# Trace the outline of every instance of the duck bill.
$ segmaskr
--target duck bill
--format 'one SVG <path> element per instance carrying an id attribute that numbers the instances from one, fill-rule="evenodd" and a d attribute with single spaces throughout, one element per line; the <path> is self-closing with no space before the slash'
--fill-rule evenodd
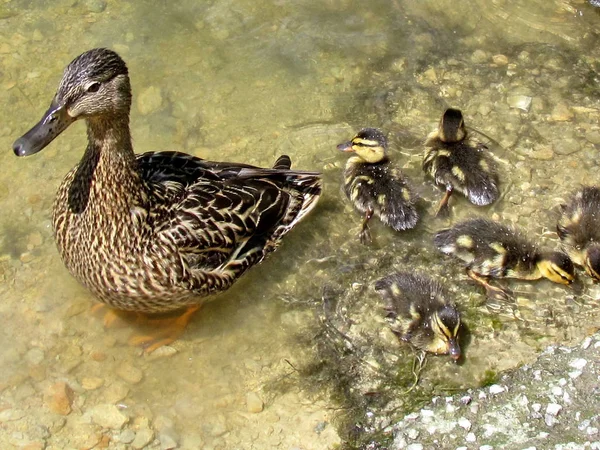
<path id="1" fill-rule="evenodd" d="M 449 352 L 448 350 L 449 355 L 454 362 L 458 362 L 458 361 L 461 357 L 461 350 L 459 345 L 456 339 L 450 339 L 449 344 Z"/>
<path id="2" fill-rule="evenodd" d="M 342 143 L 336 146 L 339 151 L 346 152 L 353 152 L 352 146 L 352 142 L 350 141 Z"/>
<path id="3" fill-rule="evenodd" d="M 14 142 L 13 147 L 14 154 L 21 157 L 32 155 L 40 151 L 53 141 L 56 137 L 76 120 L 68 114 L 64 105 L 59 105 L 55 98 L 42 118 L 37 124 L 21 137 Z"/>

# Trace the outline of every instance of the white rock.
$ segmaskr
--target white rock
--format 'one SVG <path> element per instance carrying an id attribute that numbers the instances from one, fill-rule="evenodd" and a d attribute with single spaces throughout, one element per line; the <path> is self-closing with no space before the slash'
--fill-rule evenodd
<path id="1" fill-rule="evenodd" d="M 553 416 L 557 416 L 560 411 L 562 410 L 562 406 L 556 403 L 549 403 L 547 406 L 546 410 L 546 414 L 552 415 Z"/>
<path id="2" fill-rule="evenodd" d="M 528 112 L 531 106 L 532 101 L 532 97 L 523 95 L 512 95 L 507 97 L 507 102 L 510 108 L 514 108 L 519 109 L 523 111 Z"/>
<path id="3" fill-rule="evenodd" d="M 493 385 L 491 385 L 489 389 L 490 394 L 495 395 L 499 394 L 505 391 L 506 389 L 502 386 L 495 384 Z"/>
<path id="4" fill-rule="evenodd" d="M 557 386 L 553 386 L 555 387 L 552 387 L 551 391 L 553 395 L 559 397 L 557 396 L 562 396 L 563 392 L 562 388 Z"/>
<path id="5" fill-rule="evenodd" d="M 568 374 L 571 379 L 575 379 L 582 375 L 582 371 L 580 370 L 577 370 L 573 371 L 568 373 Z"/>
<path id="6" fill-rule="evenodd" d="M 445 411 L 447 413 L 451 413 L 455 412 L 458 408 L 455 406 L 451 404 L 446 404 Z"/>
<path id="7" fill-rule="evenodd" d="M 138 450 L 143 448 L 147 446 L 154 438 L 154 433 L 151 429 L 147 428 L 142 428 L 137 431 L 134 441 L 131 444 L 132 448 Z"/>
<path id="8" fill-rule="evenodd" d="M 569 366 L 573 368 L 578 370 L 582 370 L 587 364 L 587 360 L 586 360 L 582 358 L 578 358 L 569 362 Z"/>
<path id="9" fill-rule="evenodd" d="M 558 422 L 556 418 L 554 416 L 547 414 L 544 417 L 545 422 L 548 427 L 552 427 L 553 426 Z"/>
<path id="10" fill-rule="evenodd" d="M 596 427 L 589 427 L 586 429 L 586 433 L 591 436 L 593 435 L 597 435 L 599 431 L 600 430 Z"/>
<path id="11" fill-rule="evenodd" d="M 486 399 L 487 397 L 486 393 L 482 391 L 480 392 L 479 393 L 478 398 L 481 399 Z"/>
<path id="12" fill-rule="evenodd" d="M 469 395 L 461 397 L 460 402 L 465 405 L 467 405 L 471 403 L 472 399 Z"/>
<path id="13" fill-rule="evenodd" d="M 539 412 L 541 409 L 541 404 L 537 403 L 535 403 L 531 405 L 532 408 L 535 412 Z"/>
<path id="14" fill-rule="evenodd" d="M 582 343 L 581 346 L 582 349 L 586 349 L 590 347 L 592 341 L 591 337 L 586 337 Z"/>
<path id="15" fill-rule="evenodd" d="M 563 387 L 567 384 L 567 380 L 564 378 L 560 378 L 558 382 L 560 386 L 564 386 Z"/>
<path id="16" fill-rule="evenodd" d="M 432 417 L 434 416 L 434 412 L 433 410 L 423 409 L 420 412 L 422 417 Z"/>
<path id="17" fill-rule="evenodd" d="M 470 421 L 467 419 L 463 417 L 462 417 L 458 419 L 458 425 L 468 431 L 470 430 L 472 425 Z"/>
<path id="18" fill-rule="evenodd" d="M 413 440 L 417 439 L 419 435 L 419 431 L 413 428 L 410 428 L 406 433 L 407 437 Z"/>
<path id="19" fill-rule="evenodd" d="M 483 445 L 479 447 L 479 450 L 493 450 L 493 446 L 489 445 Z"/>
<path id="20" fill-rule="evenodd" d="M 474 433 L 470 432 L 466 435 L 465 440 L 468 442 L 474 442 L 476 441 L 476 437 Z"/>
<path id="21" fill-rule="evenodd" d="M 414 443 L 413 444 L 409 444 L 406 448 L 408 450 L 423 450 L 423 448 L 424 448 L 422 444 Z"/>
<path id="22" fill-rule="evenodd" d="M 90 411 L 90 415 L 94 423 L 95 423 L 105 428 L 114 429 L 121 429 L 124 424 L 128 422 L 128 417 L 121 413 L 115 405 L 109 404 L 101 404 L 96 406 Z"/>

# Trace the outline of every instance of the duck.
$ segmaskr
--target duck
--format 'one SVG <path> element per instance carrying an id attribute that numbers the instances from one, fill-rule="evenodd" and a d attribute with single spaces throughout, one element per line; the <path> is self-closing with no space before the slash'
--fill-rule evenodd
<path id="1" fill-rule="evenodd" d="M 339 144 L 336 148 L 341 151 L 355 153 L 347 161 L 343 175 L 343 191 L 354 206 L 364 217 L 359 234 L 360 241 L 364 244 L 370 243 L 372 239 L 368 225 L 371 218 L 375 215 L 386 225 L 397 231 L 409 230 L 415 227 L 419 219 L 419 214 L 416 207 L 416 197 L 409 188 L 407 180 L 401 170 L 392 164 L 388 156 L 388 149 L 387 138 L 381 130 L 376 128 L 363 128 L 350 141 Z"/>
<path id="2" fill-rule="evenodd" d="M 440 283 L 421 273 L 407 272 L 396 272 L 377 281 L 374 286 L 375 290 L 385 301 L 385 307 L 392 331 L 402 341 L 410 343 L 416 348 L 437 355 L 449 355 L 452 360 L 457 361 L 461 358 L 461 350 L 459 342 L 459 332 L 461 328 L 461 316 L 455 304 L 449 300 L 448 294 Z"/>
<path id="3" fill-rule="evenodd" d="M 534 280 L 546 278 L 556 283 L 568 285 L 574 281 L 574 266 L 568 255 L 558 251 L 541 251 L 513 228 L 485 218 L 474 218 L 457 223 L 452 227 L 438 231 L 434 237 L 434 243 L 437 249 L 445 254 L 453 256 L 466 263 L 467 274 L 474 280 L 484 286 L 489 297 L 500 300 L 508 300 L 510 297 L 504 289 L 489 284 L 488 279 L 513 278 L 523 280 Z"/>
<path id="4" fill-rule="evenodd" d="M 20 157 L 32 155 L 42 150 L 74 122 L 82 120 L 86 122 L 88 142 L 80 162 L 66 175 L 60 186 L 54 203 L 52 220 L 56 244 L 62 260 L 68 271 L 100 301 L 117 310 L 154 314 L 195 308 L 230 288 L 247 270 L 256 265 L 277 248 L 284 236 L 316 206 L 322 187 L 321 173 L 310 171 L 292 170 L 290 157 L 284 155 L 277 160 L 273 168 L 263 168 L 240 163 L 214 162 L 178 151 L 163 151 L 134 154 L 129 124 L 132 95 L 127 65 L 116 52 L 105 48 L 95 48 L 78 55 L 66 68 L 49 108 L 38 123 L 13 144 L 13 152 Z"/>
<path id="5" fill-rule="evenodd" d="M 563 249 L 575 264 L 585 269 L 586 273 L 596 281 L 600 281 L 600 187 L 594 186 L 584 186 L 572 194 L 568 202 L 561 206 L 561 214 L 557 224 L 557 233 L 562 243 Z"/>
<path id="6" fill-rule="evenodd" d="M 473 204 L 479 206 L 490 205 L 499 198 L 499 177 L 496 165 L 484 144 L 471 138 L 466 129 L 462 112 L 458 109 L 448 107 L 443 114 L 437 129 L 428 136 L 425 143 L 426 149 L 423 160 L 422 167 L 423 171 L 434 180 L 435 184 L 445 189 L 445 194 L 437 207 L 436 216 L 446 216 L 449 212 L 448 202 L 452 194 L 456 191 L 462 194 Z"/>

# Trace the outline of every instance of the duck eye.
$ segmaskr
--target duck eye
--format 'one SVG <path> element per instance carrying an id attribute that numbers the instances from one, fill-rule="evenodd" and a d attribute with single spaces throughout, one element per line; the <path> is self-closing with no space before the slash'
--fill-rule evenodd
<path id="1" fill-rule="evenodd" d="M 100 83 L 98 82 L 94 82 L 90 84 L 87 87 L 86 91 L 90 93 L 97 92 L 100 88 Z"/>

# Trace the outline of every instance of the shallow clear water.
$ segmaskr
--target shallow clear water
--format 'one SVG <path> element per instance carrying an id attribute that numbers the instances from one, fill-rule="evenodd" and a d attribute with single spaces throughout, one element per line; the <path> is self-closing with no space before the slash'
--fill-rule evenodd
<path id="1" fill-rule="evenodd" d="M 0 176 L 0 418 L 7 433 L 0 437 L 2 449 L 39 443 L 41 448 L 90 448 L 95 444 L 127 449 L 125 431 L 152 430 L 147 448 L 167 448 L 174 441 L 182 448 L 281 448 L 324 449 L 349 438 L 339 406 L 390 414 L 401 412 L 425 395 L 484 382 L 497 371 L 512 368 L 534 357 L 540 348 L 551 342 L 572 342 L 597 325 L 599 292 L 582 273 L 579 291 L 546 282 L 510 283 L 517 301 L 497 311 L 487 307 L 481 288 L 467 281 L 462 268 L 437 254 L 431 245 L 431 232 L 463 217 L 481 214 L 519 225 L 528 236 L 549 247 L 557 247 L 555 227 L 559 204 L 581 183 L 596 183 L 600 145 L 599 11 L 582 1 L 530 1 L 527 7 L 507 1 L 373 1 L 182 2 L 138 5 L 89 0 L 76 3 L 7 1 L 0 6 L 0 100 L 4 114 L 0 129 Z M 89 310 L 94 299 L 67 274 L 55 250 L 50 223 L 53 195 L 63 176 L 78 160 L 85 145 L 85 125 L 76 123 L 40 154 L 26 159 L 14 158 L 10 145 L 46 111 L 65 66 L 79 53 L 99 45 L 113 48 L 128 62 L 133 88 L 132 130 L 136 151 L 177 149 L 206 158 L 270 166 L 281 153 L 289 154 L 297 168 L 323 171 L 326 188 L 318 208 L 291 233 L 280 249 L 224 295 L 198 312 L 172 355 L 146 356 L 126 342 L 138 325 L 127 323 L 104 327 L 101 314 Z M 454 366 L 445 358 L 428 358 L 417 389 L 405 394 L 412 381 L 413 353 L 390 336 L 371 282 L 393 271 L 406 268 L 430 272 L 444 280 L 460 306 L 471 333 L 464 364 Z M 423 201 L 423 220 L 415 231 L 399 235 L 374 224 L 375 245 L 365 248 L 355 238 L 361 221 L 338 189 L 345 158 L 334 147 L 362 126 L 378 126 L 390 133 L 393 160 L 403 167 Z M 490 145 L 500 163 L 504 198 L 490 208 L 478 209 L 458 199 L 448 222 L 430 215 L 441 194 L 419 172 L 424 140 L 446 106 L 460 107 L 469 125 L 498 141 Z M 72 410 L 65 418 L 52 412 L 52 386 L 65 381 L 74 392 Z M 116 404 L 129 423 L 109 428 L 97 425 L 98 405 Z M 517 108 L 525 96 L 533 99 L 527 111 Z"/>

